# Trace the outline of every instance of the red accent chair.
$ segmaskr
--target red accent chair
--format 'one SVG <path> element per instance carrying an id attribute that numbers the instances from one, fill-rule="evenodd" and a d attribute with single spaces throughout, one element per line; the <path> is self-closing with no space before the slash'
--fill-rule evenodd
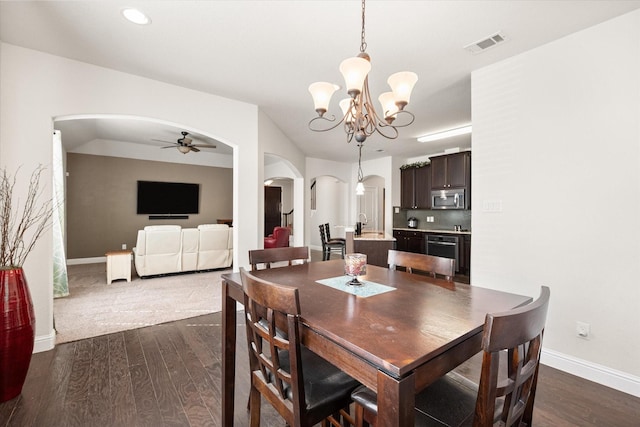
<path id="1" fill-rule="evenodd" d="M 273 231 L 269 236 L 264 238 L 264 249 L 270 248 L 285 247 L 289 247 L 289 240 L 290 232 L 289 228 L 276 226 Z"/>

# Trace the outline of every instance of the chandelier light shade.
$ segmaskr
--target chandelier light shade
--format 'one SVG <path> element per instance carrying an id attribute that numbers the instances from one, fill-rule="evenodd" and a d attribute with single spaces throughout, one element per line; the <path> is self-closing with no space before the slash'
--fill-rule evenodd
<path id="1" fill-rule="evenodd" d="M 349 95 L 353 98 L 360 94 L 371 67 L 368 56 L 366 58 L 359 56 L 346 59 L 340 65 L 339 69 L 342 74 L 345 81 L 345 86 Z"/>
<path id="2" fill-rule="evenodd" d="M 370 56 L 366 53 L 365 30 L 365 0 L 362 0 L 362 23 L 360 53 L 355 57 L 346 59 L 340 64 L 339 69 L 345 79 L 345 88 L 350 98 L 343 99 L 339 104 L 343 114 L 341 120 L 336 120 L 336 116 L 326 117 L 331 97 L 340 86 L 326 82 L 317 82 L 310 85 L 309 90 L 313 98 L 315 109 L 318 115 L 309 122 L 309 128 L 313 131 L 320 132 L 332 130 L 343 124 L 348 143 L 354 138 L 359 144 L 363 143 L 367 138 L 376 132 L 386 138 L 393 139 L 399 137 L 397 128 L 411 125 L 415 118 L 413 114 L 404 109 L 409 102 L 412 90 L 418 79 L 415 73 L 408 71 L 399 72 L 390 76 L 387 81 L 392 90 L 383 94 L 378 99 L 382 107 L 382 114 L 378 113 L 374 107 L 368 85 L 368 75 L 371 70 Z M 400 123 L 392 124 L 401 117 Z"/>
<path id="3" fill-rule="evenodd" d="M 316 112 L 321 116 L 328 110 L 328 106 L 331 98 L 334 92 L 339 89 L 339 86 L 331 83 L 323 82 L 317 82 L 309 85 L 309 91 L 313 98 Z"/>

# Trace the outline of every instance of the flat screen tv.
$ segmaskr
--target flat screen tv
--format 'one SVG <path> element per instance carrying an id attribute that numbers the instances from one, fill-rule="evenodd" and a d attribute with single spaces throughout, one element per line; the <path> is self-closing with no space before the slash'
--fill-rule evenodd
<path id="1" fill-rule="evenodd" d="M 199 213 L 199 184 L 149 181 L 137 181 L 137 214 L 159 214 L 163 215 L 182 214 L 195 214 Z"/>

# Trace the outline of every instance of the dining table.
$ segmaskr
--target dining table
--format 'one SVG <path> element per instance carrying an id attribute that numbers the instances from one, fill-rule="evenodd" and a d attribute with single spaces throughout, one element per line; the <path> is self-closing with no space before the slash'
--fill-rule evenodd
<path id="1" fill-rule="evenodd" d="M 377 393 L 378 426 L 414 426 L 415 395 L 420 391 L 480 351 L 486 314 L 506 311 L 532 302 L 531 297 L 371 265 L 366 265 L 366 274 L 357 277 L 363 285 L 355 286 L 345 284 L 352 278 L 345 276 L 345 260 L 337 259 L 254 271 L 250 273 L 267 281 L 298 288 L 301 308 L 301 340 L 304 345 Z M 224 426 L 233 426 L 234 414 L 236 332 L 236 305 L 244 299 L 240 272 L 222 274 L 222 420 Z"/>

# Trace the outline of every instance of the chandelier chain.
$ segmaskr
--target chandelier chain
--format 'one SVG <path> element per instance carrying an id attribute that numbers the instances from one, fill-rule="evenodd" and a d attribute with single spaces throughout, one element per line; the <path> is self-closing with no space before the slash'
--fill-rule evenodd
<path id="1" fill-rule="evenodd" d="M 361 39 L 360 52 L 363 53 L 367 50 L 366 49 L 367 45 L 365 39 L 365 0 L 362 0 L 362 22 L 361 35 Z"/>
<path id="2" fill-rule="evenodd" d="M 358 182 L 362 182 L 363 180 L 363 174 L 361 166 L 361 155 L 363 143 L 358 143 L 359 152 L 358 165 Z"/>

